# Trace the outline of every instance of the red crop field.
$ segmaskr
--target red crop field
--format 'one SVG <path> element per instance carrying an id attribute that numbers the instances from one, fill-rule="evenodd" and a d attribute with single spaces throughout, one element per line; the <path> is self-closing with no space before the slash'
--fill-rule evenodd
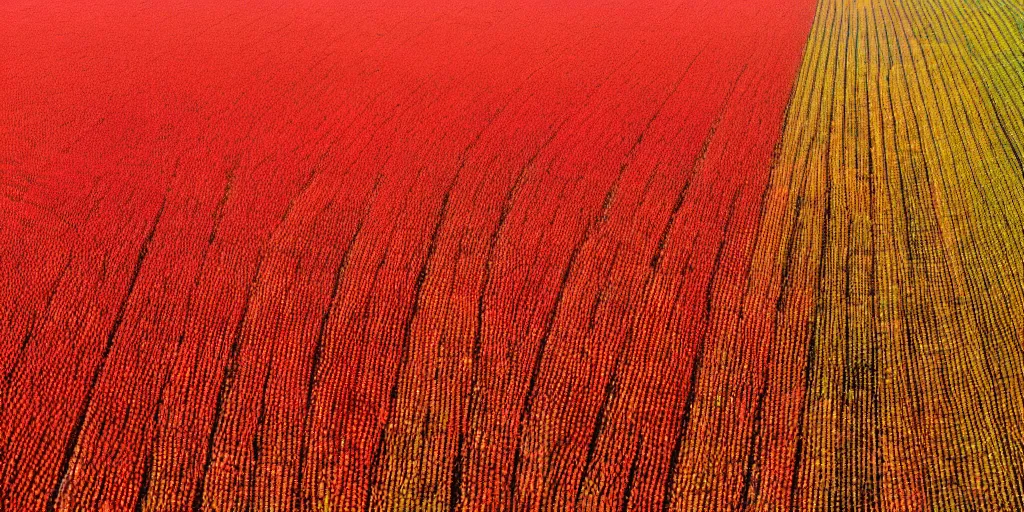
<path id="1" fill-rule="evenodd" d="M 193 1 L 9 0 L 0 14 L 0 510 L 926 510 L 1018 510 L 1024 506 L 1024 63 L 1024 9 L 998 0 L 787 0 L 557 1 L 547 0 Z"/>

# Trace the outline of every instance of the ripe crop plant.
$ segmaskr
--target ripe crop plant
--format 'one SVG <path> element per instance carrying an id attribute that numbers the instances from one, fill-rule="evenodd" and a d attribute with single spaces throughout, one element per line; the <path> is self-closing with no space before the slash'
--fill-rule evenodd
<path id="1" fill-rule="evenodd" d="M 568 510 L 1024 510 L 1024 6 L 1008 0 L 247 0 L 5 0 L 0 7 L 0 511 Z"/>

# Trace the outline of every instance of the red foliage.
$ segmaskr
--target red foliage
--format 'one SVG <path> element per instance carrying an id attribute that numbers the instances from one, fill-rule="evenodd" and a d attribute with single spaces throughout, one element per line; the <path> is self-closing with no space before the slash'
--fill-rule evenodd
<path id="1" fill-rule="evenodd" d="M 731 371 L 708 363 L 710 350 L 757 350 L 763 325 L 748 326 L 740 317 L 770 318 L 768 311 L 743 311 L 745 293 L 758 279 L 749 270 L 771 163 L 814 10 L 813 1 L 743 0 L 664 2 L 360 2 L 358 8 L 312 1 L 289 5 L 222 0 L 218 2 L 8 2 L 0 11 L 0 152 L 0 314 L 0 509 L 210 508 L 410 507 L 443 503 L 473 509 L 529 504 L 557 508 L 625 504 L 644 510 L 672 502 L 674 478 L 697 469 L 684 443 L 719 425 L 692 415 L 697 373 Z M 757 386 L 737 392 L 736 431 L 758 434 Z M 744 457 L 722 476 L 726 502 L 744 500 Z M 744 371 L 760 382 L 766 354 Z"/>

